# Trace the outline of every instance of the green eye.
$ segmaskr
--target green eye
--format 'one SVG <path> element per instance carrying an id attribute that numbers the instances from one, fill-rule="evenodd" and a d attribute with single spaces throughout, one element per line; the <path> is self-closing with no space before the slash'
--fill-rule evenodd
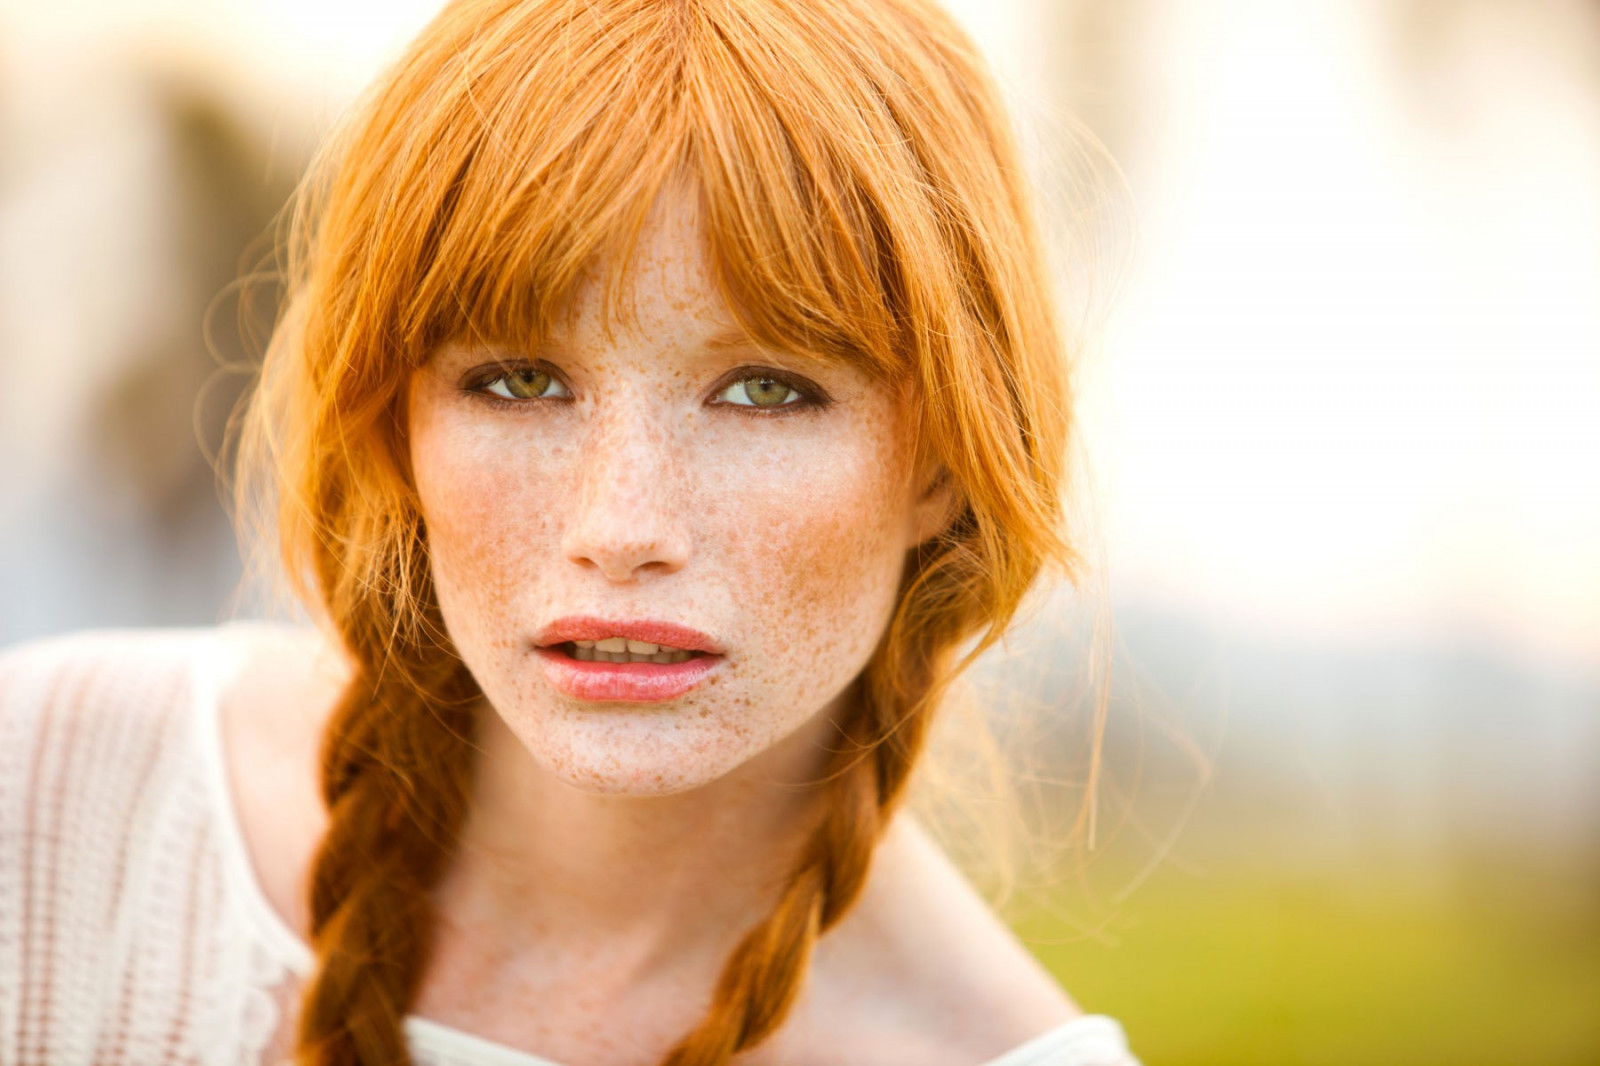
<path id="1" fill-rule="evenodd" d="M 508 371 L 486 383 L 484 387 L 492 394 L 506 399 L 525 400 L 541 398 L 562 397 L 569 395 L 564 386 L 547 371 L 533 367 L 523 367 Z"/>
<path id="2" fill-rule="evenodd" d="M 786 383 L 777 379 L 758 375 L 743 379 L 726 388 L 721 395 L 725 402 L 741 406 L 750 406 L 767 408 L 789 406 L 801 399 L 802 394 Z"/>

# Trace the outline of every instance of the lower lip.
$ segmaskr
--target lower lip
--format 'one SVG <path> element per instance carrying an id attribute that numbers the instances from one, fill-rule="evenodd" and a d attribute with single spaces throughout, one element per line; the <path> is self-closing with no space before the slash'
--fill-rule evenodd
<path id="1" fill-rule="evenodd" d="M 576 699 L 599 702 L 656 702 L 676 698 L 697 687 L 724 660 L 722 655 L 701 654 L 681 662 L 668 664 L 579 661 L 554 648 L 535 648 L 545 675 L 558 690 Z"/>

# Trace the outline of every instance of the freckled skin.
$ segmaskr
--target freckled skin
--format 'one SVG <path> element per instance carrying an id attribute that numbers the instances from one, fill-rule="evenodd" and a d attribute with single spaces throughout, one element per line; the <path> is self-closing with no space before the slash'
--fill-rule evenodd
<path id="1" fill-rule="evenodd" d="M 807 788 L 839 739 L 833 724 L 889 621 L 908 549 L 936 533 L 952 502 L 931 469 L 913 469 L 909 397 L 857 370 L 794 353 L 706 345 L 736 321 L 713 285 L 691 199 L 667 197 L 645 229 L 629 274 L 636 320 L 604 331 L 598 304 L 604 270 L 575 296 L 574 317 L 535 352 L 489 352 L 446 343 L 411 379 L 408 405 L 412 463 L 444 624 L 485 693 L 472 804 L 452 862 L 435 892 L 439 923 L 414 1013 L 559 1062 L 655 1062 L 699 1020 L 731 950 L 774 904 L 829 793 Z M 917 1062 L 975 1061 L 958 1038 L 1006 1012 L 986 997 L 1003 988 L 1007 1010 L 1026 989 L 1058 1019 L 1060 994 L 1021 947 L 993 950 L 995 923 L 954 870 L 909 847 L 920 835 L 903 814 L 891 822 L 861 901 L 821 943 L 792 1016 L 769 1042 L 739 1057 L 753 1066 L 833 1060 L 840 1049 L 931 1047 Z M 530 645 L 552 620 L 574 614 L 668 620 L 704 631 L 724 646 L 727 660 L 696 690 L 661 703 L 582 702 L 553 687 Z M 776 368 L 818 386 L 833 402 L 821 408 L 759 413 L 727 402 L 745 366 Z M 495 405 L 470 389 L 492 377 L 497 360 L 545 360 L 571 397 Z"/>
<path id="2" fill-rule="evenodd" d="M 859 370 L 792 353 L 704 346 L 735 321 L 712 281 L 695 218 L 685 199 L 664 199 L 642 238 L 631 277 L 637 322 L 602 329 L 598 278 L 577 293 L 574 317 L 537 352 L 497 352 L 445 344 L 412 379 L 409 406 L 411 456 L 444 622 L 497 716 L 538 765 L 583 791 L 646 796 L 696 789 L 743 767 L 764 776 L 805 776 L 852 681 L 864 667 L 891 614 L 906 549 L 929 534 L 942 509 L 918 493 L 905 399 Z M 701 687 L 677 699 L 657 703 L 587 702 L 567 696 L 549 684 L 531 650 L 533 635 L 556 618 L 574 614 L 670 620 L 709 633 L 726 647 L 726 661 Z M 725 373 L 745 364 L 783 368 L 821 386 L 834 402 L 825 408 L 766 412 L 727 403 Z M 547 360 L 570 390 L 570 399 L 533 399 L 505 408 L 463 389 L 463 379 L 498 356 Z"/>

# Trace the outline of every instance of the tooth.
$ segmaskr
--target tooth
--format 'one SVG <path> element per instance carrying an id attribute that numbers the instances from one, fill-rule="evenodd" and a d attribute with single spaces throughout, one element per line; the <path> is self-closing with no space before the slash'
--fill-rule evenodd
<path id="1" fill-rule="evenodd" d="M 574 649 L 573 655 L 575 659 L 582 661 L 592 661 L 596 658 L 592 647 L 584 647 L 581 644 Z"/>
<path id="2" fill-rule="evenodd" d="M 596 642 L 594 646 L 598 651 L 611 652 L 625 652 L 628 647 L 628 641 L 622 637 L 611 637 Z"/>
<path id="3" fill-rule="evenodd" d="M 591 640 L 579 640 L 574 642 L 577 647 L 589 649 L 594 649 L 596 641 Z"/>
<path id="4" fill-rule="evenodd" d="M 668 663 L 672 661 L 672 653 L 663 651 L 650 656 L 650 661 L 657 663 Z"/>
<path id="5" fill-rule="evenodd" d="M 635 654 L 648 655 L 654 655 L 659 649 L 658 645 L 646 642 L 629 639 L 626 641 L 628 651 Z"/>

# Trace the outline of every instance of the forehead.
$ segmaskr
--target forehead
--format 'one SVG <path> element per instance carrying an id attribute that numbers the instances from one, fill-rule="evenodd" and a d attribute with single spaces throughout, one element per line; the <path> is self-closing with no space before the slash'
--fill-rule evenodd
<path id="1" fill-rule="evenodd" d="M 699 194 L 685 182 L 667 186 L 652 204 L 625 256 L 597 260 L 581 277 L 560 309 L 548 320 L 538 338 L 539 346 L 575 355 L 596 343 L 644 342 L 651 351 L 666 349 L 715 353 L 732 349 L 757 349 L 783 353 L 871 375 L 860 359 L 808 345 L 800 339 L 763 335 L 747 327 L 748 319 L 728 298 L 725 286 L 719 283 L 716 263 Z"/>
<path id="2" fill-rule="evenodd" d="M 694 196 L 675 188 L 656 199 L 625 261 L 602 260 L 589 269 L 576 287 L 563 311 L 549 325 L 546 340 L 558 343 L 565 337 L 598 333 L 612 339 L 618 331 L 663 341 L 710 341 L 712 347 L 732 343 L 743 336 L 737 316 L 717 283 L 704 224 Z"/>

